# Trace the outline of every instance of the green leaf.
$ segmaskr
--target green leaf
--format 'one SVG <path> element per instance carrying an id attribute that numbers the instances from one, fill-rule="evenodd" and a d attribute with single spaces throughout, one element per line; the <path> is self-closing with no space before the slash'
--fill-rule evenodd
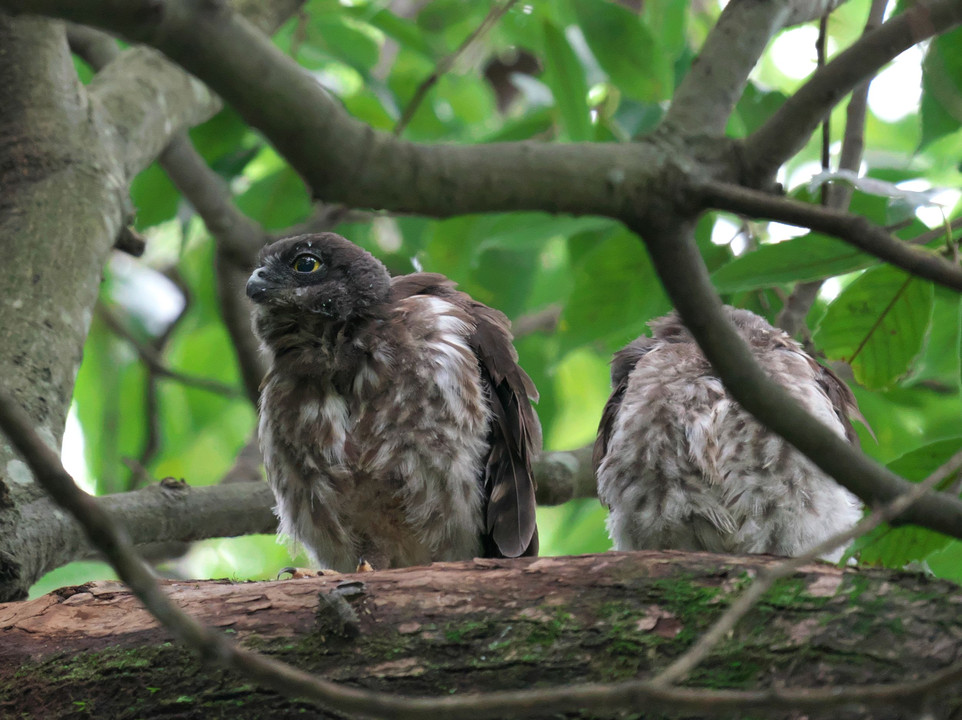
<path id="1" fill-rule="evenodd" d="M 595 499 L 578 499 L 556 507 L 538 507 L 538 522 L 542 556 L 579 554 L 605 552 L 611 548 L 611 542 L 605 529 L 605 519 L 608 511 Z"/>
<path id="2" fill-rule="evenodd" d="M 866 387 L 876 389 L 888 387 L 907 373 L 913 360 L 919 354 L 932 317 L 933 303 L 933 283 L 921 280 L 889 266 L 881 266 L 868 270 L 848 285 L 830 305 L 814 336 L 815 342 L 830 359 L 843 360 L 852 366 L 856 379 Z"/>
<path id="3" fill-rule="evenodd" d="M 311 201 L 303 182 L 293 170 L 286 166 L 280 170 L 251 184 L 247 191 L 237 198 L 237 206 L 245 213 L 268 229 L 279 229 L 287 227 L 306 218 L 311 210 Z"/>
<path id="4" fill-rule="evenodd" d="M 641 241 L 626 230 L 619 228 L 600 241 L 592 241 L 591 246 L 578 263 L 573 291 L 562 314 L 559 327 L 562 347 L 568 349 L 591 343 L 608 352 L 615 350 L 644 332 L 647 321 L 669 311 L 670 304 Z"/>
<path id="5" fill-rule="evenodd" d="M 947 391 L 962 392 L 962 361 L 959 356 L 962 345 L 962 297 L 957 292 L 937 285 L 934 290 L 934 302 L 931 328 L 926 340 L 925 347 L 916 364 L 916 369 L 906 386 L 914 386 L 921 382 L 932 383 L 937 391 Z"/>
<path id="6" fill-rule="evenodd" d="M 324 49 L 334 57 L 353 67 L 365 76 L 378 61 L 380 50 L 379 44 L 370 28 L 348 16 L 328 14 L 312 17 L 308 27 L 307 40 L 318 47 Z"/>
<path id="7" fill-rule="evenodd" d="M 602 68 L 623 93 L 638 100 L 659 101 L 668 99 L 674 86 L 672 59 L 654 34 L 649 29 L 642 17 L 613 2 L 598 2 L 594 0 L 572 0 L 580 26 L 590 50 Z"/>
<path id="8" fill-rule="evenodd" d="M 947 546 L 952 541 L 949 537 L 933 531 L 914 526 L 894 528 L 888 525 L 882 525 L 859 540 L 852 549 L 860 551 L 860 562 L 867 564 L 899 568 L 910 562 L 923 560 L 930 554 Z M 962 448 L 962 436 L 936 442 L 908 453 L 888 464 L 888 468 L 897 474 L 914 482 L 921 482 Z"/>
<path id="9" fill-rule="evenodd" d="M 503 248 L 522 249 L 542 246 L 551 238 L 560 236 L 569 237 L 581 232 L 614 228 L 616 222 L 610 219 L 592 216 L 586 217 L 555 216 L 543 213 L 514 213 L 500 217 L 486 231 L 486 235 L 476 249 L 479 253 L 492 248 Z"/>
<path id="10" fill-rule="evenodd" d="M 805 282 L 839 275 L 872 266 L 879 262 L 877 258 L 857 250 L 850 245 L 834 238 L 816 233 L 809 234 L 773 244 L 762 245 L 755 250 L 736 258 L 712 274 L 712 280 L 717 290 L 722 293 L 761 288 L 794 282 Z"/>
<path id="11" fill-rule="evenodd" d="M 157 163 L 154 163 L 134 178 L 130 190 L 131 199 L 136 210 L 135 227 L 141 230 L 172 218 L 176 215 L 181 196 L 166 174 Z"/>
<path id="12" fill-rule="evenodd" d="M 546 70 L 544 76 L 545 81 L 552 91 L 556 105 L 559 110 L 566 139 L 573 141 L 587 141 L 593 136 L 587 99 L 588 90 L 582 66 L 568 43 L 563 32 L 551 22 L 545 21 L 543 25 Z"/>
<path id="13" fill-rule="evenodd" d="M 922 94 L 920 113 L 922 128 L 921 146 L 924 147 L 933 141 L 957 130 L 962 126 L 962 28 L 936 37 L 931 41 L 923 63 Z"/>

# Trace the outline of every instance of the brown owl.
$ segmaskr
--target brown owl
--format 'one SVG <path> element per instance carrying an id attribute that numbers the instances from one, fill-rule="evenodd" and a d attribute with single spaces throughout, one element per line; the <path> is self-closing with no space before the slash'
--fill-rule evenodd
<path id="1" fill-rule="evenodd" d="M 826 538 L 855 524 L 861 516 L 861 503 L 774 432 L 767 430 L 731 398 L 678 315 L 673 314 L 649 323 L 654 335 L 639 338 L 615 354 L 611 371 L 613 391 L 603 413 L 593 453 L 600 500 L 609 507 L 608 530 L 616 549 L 677 549 L 735 553 L 767 553 L 791 556 L 800 554 Z M 793 339 L 750 311 L 728 307 L 724 310 L 763 368 L 809 411 L 839 435 L 858 443 L 848 416 L 861 418 L 852 392 L 833 372 L 817 363 Z"/>
<path id="2" fill-rule="evenodd" d="M 505 316 L 454 289 L 454 283 L 439 274 L 421 273 L 391 278 L 381 261 L 337 234 L 323 233 L 283 239 L 265 248 L 246 288 L 254 304 L 253 325 L 271 364 L 262 386 L 259 431 L 267 475 L 276 498 L 279 532 L 301 543 L 318 567 L 352 571 L 362 556 L 376 569 L 485 556 L 512 557 L 538 553 L 532 456 L 540 450 L 541 428 L 529 401 L 538 398 L 533 382 L 519 366 Z"/>

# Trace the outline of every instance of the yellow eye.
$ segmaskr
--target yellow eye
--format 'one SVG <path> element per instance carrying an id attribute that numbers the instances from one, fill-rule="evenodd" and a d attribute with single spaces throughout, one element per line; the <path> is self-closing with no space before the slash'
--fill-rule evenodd
<path id="1" fill-rule="evenodd" d="M 316 272 L 321 266 L 321 262 L 314 256 L 306 253 L 297 256 L 292 263 L 292 266 L 296 273 L 311 273 Z"/>

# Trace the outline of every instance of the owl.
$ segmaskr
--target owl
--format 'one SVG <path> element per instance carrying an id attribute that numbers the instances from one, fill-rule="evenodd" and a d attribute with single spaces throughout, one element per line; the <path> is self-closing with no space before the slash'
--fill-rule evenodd
<path id="1" fill-rule="evenodd" d="M 507 317 L 455 289 L 453 282 L 439 274 L 419 273 L 391 278 L 382 262 L 336 233 L 320 233 L 282 239 L 265 248 L 246 288 L 253 305 L 253 327 L 271 364 L 262 384 L 259 411 L 259 435 L 268 480 L 275 494 L 280 533 L 302 544 L 316 566 L 345 572 L 354 570 L 363 557 L 375 570 L 484 556 L 509 557 L 538 554 L 532 458 L 541 448 L 541 428 L 530 401 L 538 399 L 534 384 L 518 364 Z"/>
<path id="2" fill-rule="evenodd" d="M 783 439 L 760 424 L 730 396 L 680 318 L 673 314 L 651 322 L 652 337 L 640 337 L 615 354 L 611 367 L 612 393 L 603 411 L 593 454 L 600 500 L 609 507 L 608 531 L 616 549 L 676 549 L 734 553 L 762 553 L 797 556 L 835 533 L 849 528 L 860 519 L 862 508 L 857 498 L 829 477 Z M 816 362 L 798 343 L 754 313 L 726 306 L 725 312 L 762 367 L 816 418 L 855 445 L 858 440 L 848 417 L 861 418 L 852 392 L 832 371 Z M 840 558 L 841 549 L 826 559 Z"/>

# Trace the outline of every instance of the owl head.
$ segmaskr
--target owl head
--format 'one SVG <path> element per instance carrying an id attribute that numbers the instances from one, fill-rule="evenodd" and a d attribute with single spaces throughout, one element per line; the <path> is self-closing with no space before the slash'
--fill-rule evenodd
<path id="1" fill-rule="evenodd" d="M 265 312 L 272 314 L 312 314 L 322 321 L 345 322 L 371 315 L 389 299 L 391 278 L 383 264 L 366 251 L 334 233 L 319 233 L 281 239 L 263 249 L 259 259 L 260 266 L 252 273 L 246 287 L 247 296 Z"/>

